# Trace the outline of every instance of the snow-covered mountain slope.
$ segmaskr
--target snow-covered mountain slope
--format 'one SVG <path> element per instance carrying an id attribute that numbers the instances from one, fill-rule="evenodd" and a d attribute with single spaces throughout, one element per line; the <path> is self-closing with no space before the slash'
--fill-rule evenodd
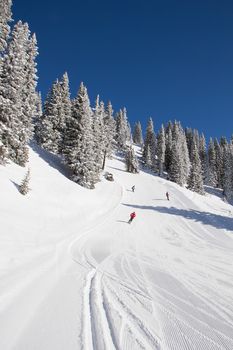
<path id="1" fill-rule="evenodd" d="M 0 213 L 0 349 L 29 350 L 68 350 L 81 349 L 85 350 L 124 349 L 195 349 L 202 350 L 233 349 L 233 208 L 216 196 L 208 194 L 204 197 L 184 189 L 173 183 L 143 172 L 137 175 L 126 173 L 121 159 L 109 160 L 106 169 L 114 175 L 115 181 L 110 183 L 103 178 L 94 191 L 82 188 L 69 180 L 56 158 L 34 147 L 30 150 L 31 190 L 25 198 L 17 190 L 26 170 L 13 164 L 0 168 L 0 184 L 1 188 Z M 132 224 L 128 224 L 129 215 L 134 210 L 137 216 Z M 165 197 L 166 190 L 170 195 L 170 202 Z M 134 193 L 130 190 L 133 184 L 136 188 Z"/>

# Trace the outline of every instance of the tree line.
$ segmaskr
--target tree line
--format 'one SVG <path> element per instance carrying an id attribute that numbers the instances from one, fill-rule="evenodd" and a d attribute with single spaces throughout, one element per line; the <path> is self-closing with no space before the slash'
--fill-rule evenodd
<path id="1" fill-rule="evenodd" d="M 24 167 L 28 161 L 28 147 L 30 140 L 35 139 L 38 144 L 48 151 L 61 156 L 62 160 L 70 170 L 71 179 L 84 187 L 93 188 L 99 180 L 107 157 L 111 157 L 115 151 L 119 151 L 125 156 L 126 170 L 133 173 L 139 172 L 139 163 L 153 172 L 190 189 L 200 194 L 204 194 L 204 185 L 209 185 L 223 189 L 224 195 L 227 199 L 233 198 L 233 138 L 228 142 L 224 136 L 219 141 L 210 139 L 207 147 L 204 135 L 199 135 L 198 131 L 188 128 L 184 129 L 179 121 L 169 122 L 165 127 L 163 124 L 156 135 L 152 118 L 149 118 L 144 139 L 140 121 L 136 123 L 132 132 L 128 121 L 126 108 L 122 108 L 118 112 L 114 113 L 111 101 L 106 104 L 97 96 L 94 107 L 91 106 L 86 86 L 82 82 L 74 99 L 70 98 L 69 80 L 67 72 L 53 83 L 43 104 L 40 94 L 37 90 L 37 69 L 36 58 L 38 54 L 38 48 L 35 34 L 31 34 L 28 24 L 19 21 L 11 27 L 12 15 L 11 8 L 12 4 L 11 0 L 1 0 L 0 5 L 0 161 L 3 165 L 8 159 Z M 142 152 L 142 157 L 137 160 L 132 143 L 140 145 Z"/>

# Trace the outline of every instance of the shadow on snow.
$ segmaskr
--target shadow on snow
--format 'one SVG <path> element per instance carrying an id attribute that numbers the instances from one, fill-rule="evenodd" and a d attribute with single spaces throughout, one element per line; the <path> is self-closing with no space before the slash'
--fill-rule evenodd
<path id="1" fill-rule="evenodd" d="M 206 225 L 210 225 L 218 229 L 225 229 L 231 231 L 233 230 L 233 217 L 227 217 L 212 213 L 190 209 L 184 210 L 186 209 L 178 209 L 174 207 L 169 207 L 171 208 L 159 206 L 148 206 L 128 204 L 122 203 L 124 205 L 132 208 L 157 211 L 164 214 L 168 214 L 172 215 L 181 216 L 187 219 L 194 220 L 192 221 L 200 222 Z"/>

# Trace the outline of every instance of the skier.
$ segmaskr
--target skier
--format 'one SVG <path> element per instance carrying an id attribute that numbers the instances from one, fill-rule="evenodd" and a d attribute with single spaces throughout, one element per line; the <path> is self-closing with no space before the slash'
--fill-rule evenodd
<path id="1" fill-rule="evenodd" d="M 135 185 L 133 185 L 132 187 L 132 191 L 133 193 L 135 189 Z"/>
<path id="2" fill-rule="evenodd" d="M 167 191 L 166 194 L 167 200 L 169 200 L 169 193 Z"/>
<path id="3" fill-rule="evenodd" d="M 136 216 L 136 214 L 137 213 L 133 212 L 130 214 L 130 218 L 128 222 L 130 224 Z"/>

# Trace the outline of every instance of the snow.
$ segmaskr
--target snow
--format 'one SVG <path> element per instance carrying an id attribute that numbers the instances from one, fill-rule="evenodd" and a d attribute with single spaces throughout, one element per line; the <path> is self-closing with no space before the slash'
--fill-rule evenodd
<path id="1" fill-rule="evenodd" d="M 69 180 L 57 157 L 39 149 L 34 145 L 30 150 L 30 191 L 25 197 L 19 193 L 18 188 L 27 170 L 11 163 L 5 167 L 0 166 L 1 199 L 0 206 L 0 349 L 30 350 L 73 349 L 93 350 L 116 349 L 172 349 L 177 350 L 196 349 L 200 350 L 233 349 L 233 263 L 232 259 L 233 239 L 233 208 L 212 192 L 209 187 L 206 196 L 201 196 L 164 179 L 142 171 L 138 174 L 126 173 L 123 161 L 117 157 L 107 162 L 106 171 L 113 173 L 115 182 L 106 181 L 103 177 L 93 191 L 81 187 Z M 127 222 L 132 210 L 137 215 L 130 226 Z M 170 195 L 170 202 L 165 197 L 166 190 Z M 135 192 L 130 191 L 135 184 Z"/>

